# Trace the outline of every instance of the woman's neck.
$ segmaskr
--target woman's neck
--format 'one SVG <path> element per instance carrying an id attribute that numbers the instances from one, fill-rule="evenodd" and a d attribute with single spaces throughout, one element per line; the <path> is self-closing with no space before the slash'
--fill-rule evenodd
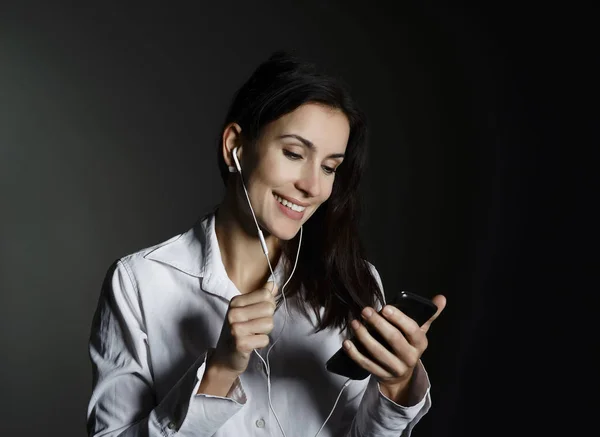
<path id="1" fill-rule="evenodd" d="M 255 224 L 252 217 L 248 218 L 252 223 L 242 223 L 248 220 L 241 211 L 237 210 L 233 197 L 229 190 L 224 200 L 216 211 L 215 224 L 215 229 L 223 263 L 228 276 L 242 294 L 253 291 L 263 286 L 271 273 L 259 240 Z M 265 234 L 265 240 L 267 244 L 271 266 L 275 268 L 281 252 L 279 241 L 273 236 Z"/>

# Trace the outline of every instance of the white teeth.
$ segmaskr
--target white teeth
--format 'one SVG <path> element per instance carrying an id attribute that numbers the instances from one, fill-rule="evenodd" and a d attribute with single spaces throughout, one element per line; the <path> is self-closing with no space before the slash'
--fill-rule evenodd
<path id="1" fill-rule="evenodd" d="M 274 196 L 278 202 L 279 202 L 285 206 L 295 211 L 300 212 L 304 211 L 307 207 L 300 206 L 286 200 L 277 195 L 274 195 Z"/>

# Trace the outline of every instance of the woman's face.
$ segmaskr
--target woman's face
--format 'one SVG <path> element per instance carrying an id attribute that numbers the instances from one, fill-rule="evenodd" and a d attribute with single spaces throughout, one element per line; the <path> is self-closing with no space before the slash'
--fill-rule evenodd
<path id="1" fill-rule="evenodd" d="M 307 221 L 317 209 L 331 195 L 336 169 L 341 163 L 345 153 L 350 131 L 348 119 L 342 112 L 319 104 L 309 103 L 302 106 L 265 126 L 254 150 L 247 154 L 240 153 L 242 169 L 247 185 L 248 192 L 257 220 L 268 233 L 282 240 L 289 240 L 295 236 L 303 223 Z M 237 200 L 248 203 L 242 190 L 242 197 Z"/>

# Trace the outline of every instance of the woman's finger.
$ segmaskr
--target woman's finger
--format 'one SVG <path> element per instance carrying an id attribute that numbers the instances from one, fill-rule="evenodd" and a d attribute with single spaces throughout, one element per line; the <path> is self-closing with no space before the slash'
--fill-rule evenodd
<path id="1" fill-rule="evenodd" d="M 425 333 L 419 325 L 411 318 L 397 308 L 391 305 L 386 305 L 382 310 L 380 317 L 388 322 L 391 327 L 381 331 L 384 337 L 392 346 L 396 345 L 402 348 L 402 343 L 399 338 L 401 335 L 412 347 L 422 351 L 427 347 L 427 339 Z M 385 325 L 373 316 L 369 322 L 381 326 L 378 330 L 382 329 Z"/>
<path id="2" fill-rule="evenodd" d="M 390 305 L 388 305 L 382 309 L 381 314 L 375 313 L 372 309 L 368 307 L 363 310 L 362 315 L 364 321 L 383 337 L 383 340 L 391 346 L 396 355 L 401 356 L 411 353 L 412 358 L 412 349 L 424 350 L 426 347 L 426 339 L 425 335 L 416 322 L 396 308 Z"/>
<path id="3" fill-rule="evenodd" d="M 359 351 L 355 344 L 351 340 L 346 340 L 343 344 L 345 351 L 351 359 L 357 363 L 360 367 L 366 370 L 375 376 L 382 379 L 387 379 L 395 377 L 391 372 L 385 369 L 376 363 L 368 357 Z"/>
<path id="4" fill-rule="evenodd" d="M 231 335 L 234 337 L 241 337 L 250 336 L 258 334 L 267 334 L 271 333 L 274 327 L 273 318 L 271 317 L 265 317 L 243 322 L 233 323 L 231 326 Z"/>
<path id="5" fill-rule="evenodd" d="M 437 306 L 438 310 L 436 312 L 421 328 L 423 332 L 427 333 L 431 325 L 437 318 L 444 309 L 446 305 L 447 301 L 444 295 L 439 294 L 432 298 L 433 303 Z"/>
<path id="6" fill-rule="evenodd" d="M 373 314 L 369 319 L 369 323 L 371 323 L 370 330 L 358 323 L 352 323 L 356 338 L 365 349 L 368 355 L 380 365 L 393 374 L 399 375 L 404 371 L 406 366 L 411 367 L 418 361 L 419 355 L 419 351 L 409 343 L 399 330 L 393 326 L 379 315 Z M 386 347 L 386 343 L 392 349 L 390 350 Z"/>
<path id="7" fill-rule="evenodd" d="M 277 287 L 272 283 L 267 283 L 264 287 L 248 293 L 244 294 L 238 295 L 232 298 L 230 302 L 230 307 L 242 307 L 250 305 L 261 302 L 272 302 L 273 306 L 275 306 L 275 302 L 274 295 L 271 290 L 272 289 L 271 284 L 275 287 L 275 292 L 277 291 Z"/>
<path id="8" fill-rule="evenodd" d="M 259 335 L 246 336 L 244 337 L 234 339 L 236 350 L 243 353 L 251 353 L 255 349 L 260 349 L 265 347 L 269 345 L 270 340 L 267 334 L 261 334 Z"/>
<path id="9" fill-rule="evenodd" d="M 260 302 L 241 307 L 233 307 L 229 309 L 227 316 L 230 324 L 245 322 L 255 319 L 266 317 L 272 317 L 276 308 L 273 303 L 263 301 Z"/>

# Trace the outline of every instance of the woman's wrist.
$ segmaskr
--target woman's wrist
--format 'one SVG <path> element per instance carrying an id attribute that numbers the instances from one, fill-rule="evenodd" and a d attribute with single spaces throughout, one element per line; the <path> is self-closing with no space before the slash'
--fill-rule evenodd
<path id="1" fill-rule="evenodd" d="M 399 405 L 405 406 L 409 406 L 410 392 L 411 383 L 412 377 L 404 381 L 398 383 L 390 384 L 379 382 L 380 390 L 383 395 L 394 402 Z"/>
<path id="2" fill-rule="evenodd" d="M 196 394 L 205 394 L 215 396 L 226 397 L 239 375 L 238 373 L 234 372 L 216 364 L 208 363 L 198 390 Z"/>

